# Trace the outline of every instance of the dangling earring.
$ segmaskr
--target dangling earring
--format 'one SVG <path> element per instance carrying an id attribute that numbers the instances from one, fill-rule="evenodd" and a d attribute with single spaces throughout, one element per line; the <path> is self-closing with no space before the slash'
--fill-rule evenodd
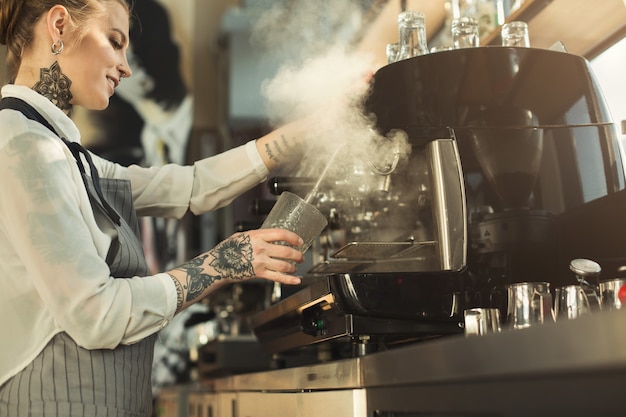
<path id="1" fill-rule="evenodd" d="M 51 47 L 51 51 L 53 55 L 59 55 L 62 51 L 64 47 L 63 41 L 61 40 L 56 41 L 58 42 L 53 43 Z"/>

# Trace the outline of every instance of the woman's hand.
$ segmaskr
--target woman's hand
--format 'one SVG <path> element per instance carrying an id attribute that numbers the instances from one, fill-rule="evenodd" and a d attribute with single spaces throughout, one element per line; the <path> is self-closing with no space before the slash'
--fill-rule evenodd
<path id="1" fill-rule="evenodd" d="M 292 232 L 282 229 L 276 228 L 274 229 L 262 229 L 239 233 L 233 235 L 219 244 L 215 248 L 208 252 L 214 259 L 208 264 L 215 269 L 223 278 L 241 280 L 257 277 L 288 284 L 296 284 L 300 282 L 299 278 L 287 274 L 292 274 L 297 270 L 293 262 L 303 262 L 303 256 L 301 252 L 293 248 L 303 245 L 301 238 Z"/>
<path id="2" fill-rule="evenodd" d="M 300 284 L 300 278 L 290 275 L 296 272 L 295 263 L 303 262 L 303 253 L 293 248 L 303 245 L 302 239 L 294 233 L 284 229 L 261 229 L 234 234 L 220 243 L 214 248 L 202 254 L 180 266 L 168 272 L 176 285 L 178 298 L 177 305 L 177 313 L 203 298 L 221 284 L 225 284 L 230 280 L 243 280 L 257 277 L 286 284 Z"/>

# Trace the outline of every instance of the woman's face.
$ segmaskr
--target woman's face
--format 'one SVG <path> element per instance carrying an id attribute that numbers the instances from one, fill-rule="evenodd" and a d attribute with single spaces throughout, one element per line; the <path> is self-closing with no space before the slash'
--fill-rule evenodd
<path id="1" fill-rule="evenodd" d="M 93 110 L 103 110 L 108 106 L 110 98 L 123 77 L 128 77 L 132 74 L 126 57 L 129 35 L 129 15 L 123 6 L 116 2 L 108 2 L 105 16 L 101 19 L 93 19 L 91 26 L 82 40 L 71 48 L 67 48 L 57 57 L 62 71 L 71 81 L 70 91 L 73 96 L 71 104 L 78 105 Z"/>

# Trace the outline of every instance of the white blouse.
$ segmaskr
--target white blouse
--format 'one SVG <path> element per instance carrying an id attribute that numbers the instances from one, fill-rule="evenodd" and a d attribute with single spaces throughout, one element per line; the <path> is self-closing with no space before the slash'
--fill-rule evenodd
<path id="1" fill-rule="evenodd" d="M 105 260 L 111 239 L 98 228 L 79 170 L 72 154 L 59 138 L 39 123 L 28 119 L 19 112 L 7 109 L 0 113 L 0 385 L 22 369 L 37 356 L 55 334 L 66 331 L 80 346 L 89 349 L 111 349 L 121 344 L 132 344 L 166 326 L 174 315 L 176 306 L 176 289 L 170 277 L 164 273 L 146 277 L 112 278 Z M 101 177 L 130 180 L 137 215 L 181 218 L 188 209 L 196 215 L 225 206 L 242 193 L 266 179 L 268 172 L 257 150 L 253 141 L 186 167 L 174 165 L 146 168 L 137 166 L 125 167 L 92 155 Z M 47 99 L 27 87 L 7 85 L 2 88 L 2 96 L 21 98 L 38 110 L 55 129 L 69 141 L 80 142 L 80 134 L 74 122 Z"/>

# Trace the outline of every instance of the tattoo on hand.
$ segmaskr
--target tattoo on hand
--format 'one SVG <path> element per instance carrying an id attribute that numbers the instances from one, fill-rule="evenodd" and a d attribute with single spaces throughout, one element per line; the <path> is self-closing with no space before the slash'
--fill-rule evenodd
<path id="1" fill-rule="evenodd" d="M 71 81 L 67 76 L 63 74 L 57 61 L 55 61 L 50 68 L 40 68 L 40 80 L 33 86 L 33 90 L 39 93 L 50 100 L 53 103 L 62 110 L 71 113 L 72 107 L 70 102 L 73 97 L 70 91 Z"/>
<path id="2" fill-rule="evenodd" d="M 255 275 L 252 263 L 253 257 L 253 250 L 249 235 L 245 234 L 241 234 L 228 239 L 222 242 L 210 252 L 215 257 L 209 264 L 223 277 L 241 280 L 241 279 L 253 277 Z"/>
<path id="3" fill-rule="evenodd" d="M 255 276 L 252 263 L 253 257 L 253 249 L 250 241 L 250 237 L 246 234 L 242 234 L 224 241 L 209 252 L 213 259 L 208 263 L 220 275 L 212 275 L 204 273 L 204 262 L 210 256 L 207 254 L 199 256 L 176 268 L 186 273 L 185 284 L 181 285 L 179 281 L 170 275 L 175 283 L 177 291 L 177 312 L 183 306 L 183 300 L 192 301 L 202 296 L 203 292 L 215 282 L 224 278 L 240 280 Z M 184 289 L 188 291 L 184 298 Z"/>

